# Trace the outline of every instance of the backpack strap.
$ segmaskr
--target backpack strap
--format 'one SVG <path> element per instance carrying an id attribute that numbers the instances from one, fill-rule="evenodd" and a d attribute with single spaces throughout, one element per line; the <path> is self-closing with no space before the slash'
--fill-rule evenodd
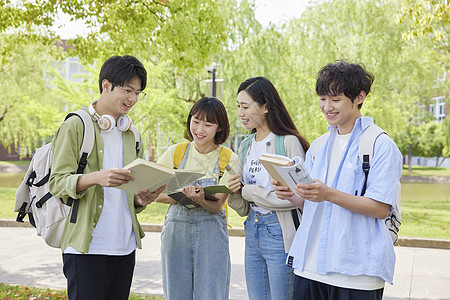
<path id="1" fill-rule="evenodd" d="M 285 156 L 287 155 L 285 150 L 284 141 L 285 136 L 281 135 L 276 135 L 275 140 L 275 146 L 276 154 Z M 242 142 L 241 158 L 243 164 L 247 155 L 248 149 L 252 140 L 256 133 L 254 133 L 250 135 Z"/>
<path id="2" fill-rule="evenodd" d="M 18 222 L 24 222 L 23 219 L 28 215 L 31 224 L 31 219 L 32 213 L 28 212 L 27 208 L 30 202 L 30 192 L 29 188 L 33 181 L 30 182 L 30 178 L 33 173 L 35 178 L 36 174 L 33 169 L 32 163 L 30 162 L 26 173 L 23 180 L 19 186 L 16 192 L 15 198 L 16 198 L 14 211 L 18 212 L 16 220 Z M 35 228 L 36 226 L 34 223 L 34 218 L 32 224 Z M 21 199 L 20 203 L 17 199 Z M 24 202 L 22 199 L 26 199 Z"/>
<path id="3" fill-rule="evenodd" d="M 319 151 L 325 143 L 328 138 L 330 134 L 330 132 L 328 131 L 315 140 L 314 145 L 314 146 L 311 151 L 312 151 L 312 162 L 314 162 L 316 156 Z"/>
<path id="4" fill-rule="evenodd" d="M 361 192 L 361 196 L 364 195 L 367 187 L 367 183 L 368 175 L 370 168 L 370 163 L 372 159 L 373 155 L 374 147 L 376 140 L 380 134 L 387 134 L 385 131 L 375 124 L 370 124 L 363 133 L 359 145 L 358 152 L 359 158 L 362 164 L 362 168 L 365 175 L 365 179 L 362 191 Z"/>
<path id="5" fill-rule="evenodd" d="M 367 127 L 365 131 L 364 131 L 359 144 L 359 149 L 358 149 L 360 161 L 363 162 L 363 158 L 364 154 L 369 156 L 368 158 L 369 162 L 371 161 L 373 154 L 374 147 L 375 141 L 380 134 L 388 134 L 383 129 L 378 126 L 374 124 L 372 124 Z"/>
<path id="6" fill-rule="evenodd" d="M 364 172 L 365 176 L 364 185 L 360 196 L 364 196 L 367 186 L 368 175 L 370 168 L 370 163 L 372 159 L 373 155 L 375 142 L 378 137 L 382 134 L 388 134 L 382 129 L 373 123 L 367 127 L 362 136 L 359 145 L 358 152 L 359 158 L 362 163 L 362 168 Z M 401 224 L 401 193 L 400 185 L 397 192 L 395 207 L 393 211 L 392 210 L 385 219 L 385 223 L 390 233 L 394 245 L 398 238 L 398 234 L 399 228 Z"/>
<path id="7" fill-rule="evenodd" d="M 242 164 L 244 164 L 250 144 L 252 140 L 256 133 L 254 133 L 250 135 L 245 139 L 243 140 L 241 150 L 241 158 Z"/>
<path id="8" fill-rule="evenodd" d="M 183 160 L 184 160 L 182 167 L 183 169 L 183 167 L 186 162 L 184 161 L 187 159 L 186 154 L 186 153 L 188 149 L 188 145 L 191 143 L 189 142 L 184 142 L 176 145 L 175 149 L 173 162 L 174 166 L 174 169 L 178 169 Z"/>
<path id="9" fill-rule="evenodd" d="M 93 124 L 91 117 L 88 112 L 83 110 L 79 110 L 69 113 L 65 118 L 64 122 L 69 118 L 74 115 L 78 116 L 82 120 L 83 126 L 84 124 L 83 139 L 82 144 L 80 150 L 80 160 L 77 172 L 77 174 L 82 174 L 87 164 L 87 158 L 92 151 L 95 139 L 94 129 Z"/>
<path id="10" fill-rule="evenodd" d="M 93 124 L 92 119 L 89 113 L 83 110 L 78 110 L 68 114 L 65 118 L 64 122 L 65 121 L 72 116 L 76 115 L 81 119 L 84 127 L 82 144 L 80 150 L 80 160 L 78 165 L 77 174 L 83 174 L 85 168 L 87 164 L 87 157 L 91 154 L 93 147 L 95 139 L 95 133 Z M 78 209 L 79 203 L 78 199 L 68 198 L 68 205 L 71 206 L 73 205 L 72 210 L 70 221 L 72 223 L 76 223 Z"/>
<path id="11" fill-rule="evenodd" d="M 276 154 L 280 155 L 287 156 L 285 149 L 284 141 L 285 137 L 284 135 L 276 135 L 275 140 L 275 146 Z"/>
<path id="12" fill-rule="evenodd" d="M 133 133 L 135 138 L 135 143 L 136 157 L 138 157 L 140 150 L 139 145 L 140 139 L 140 135 L 138 130 L 133 123 L 132 125 L 131 123 L 130 129 Z"/>
<path id="13" fill-rule="evenodd" d="M 220 183 L 220 179 L 221 179 L 224 173 L 225 169 L 229 164 L 230 158 L 231 160 L 232 151 L 231 149 L 226 147 L 222 145 L 222 146 L 219 157 L 219 165 L 218 163 L 219 169 L 219 173 L 218 184 Z M 224 206 L 227 224 L 230 228 L 232 228 L 228 221 L 228 206 L 227 201 L 225 201 Z"/>
<path id="14" fill-rule="evenodd" d="M 299 214 L 301 217 L 302 213 L 303 212 L 299 209 L 301 208 L 296 208 L 291 210 L 291 214 L 293 219 L 295 230 L 297 230 L 300 225 L 300 221 Z"/>
<path id="15" fill-rule="evenodd" d="M 276 135 L 275 140 L 275 151 L 277 155 L 280 155 L 287 156 L 284 143 L 285 137 L 284 135 Z M 299 213 L 301 217 L 302 212 L 299 208 L 291 209 L 291 213 L 294 225 L 295 230 L 297 230 L 300 224 L 300 222 Z"/>
<path id="16" fill-rule="evenodd" d="M 229 164 L 230 158 L 231 160 L 232 151 L 231 149 L 224 146 L 223 145 L 219 156 L 219 163 L 218 165 L 219 169 L 219 173 L 218 184 L 224 173 L 225 169 Z"/>

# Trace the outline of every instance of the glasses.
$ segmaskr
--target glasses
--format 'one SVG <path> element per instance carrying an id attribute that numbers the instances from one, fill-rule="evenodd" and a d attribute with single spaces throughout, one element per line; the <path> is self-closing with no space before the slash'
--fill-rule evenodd
<path id="1" fill-rule="evenodd" d="M 115 84 L 111 84 L 114 86 L 112 87 L 116 86 L 125 91 L 125 92 L 128 97 L 128 99 L 132 98 L 134 95 L 138 100 L 142 100 L 146 97 L 146 93 L 141 91 L 142 92 L 137 92 L 123 87 Z"/>

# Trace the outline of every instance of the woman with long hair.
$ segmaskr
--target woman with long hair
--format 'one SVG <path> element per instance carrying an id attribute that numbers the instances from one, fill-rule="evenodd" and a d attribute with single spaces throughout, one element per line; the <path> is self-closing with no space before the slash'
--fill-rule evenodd
<path id="1" fill-rule="evenodd" d="M 299 156 L 303 158 L 309 145 L 305 138 L 300 135 L 278 93 L 273 84 L 267 79 L 263 77 L 254 77 L 246 80 L 239 86 L 237 99 L 238 113 L 244 127 L 253 133 L 239 146 L 237 174 L 229 177 L 229 187 L 233 193 L 229 199 L 229 206 L 236 210 L 240 216 L 248 216 L 245 222 L 245 271 L 248 294 L 250 299 L 292 299 L 294 270 L 286 265 L 287 255 L 298 225 L 301 219 L 301 212 L 289 201 L 278 199 L 271 183 L 272 179 L 259 161 L 260 155 L 266 153 L 285 155 L 289 157 Z M 281 147 L 283 153 L 277 153 Z"/>

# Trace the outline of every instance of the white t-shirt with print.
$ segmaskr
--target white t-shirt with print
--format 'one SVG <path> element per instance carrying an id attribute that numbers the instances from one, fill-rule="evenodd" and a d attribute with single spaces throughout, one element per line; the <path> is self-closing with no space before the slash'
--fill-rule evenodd
<path id="1" fill-rule="evenodd" d="M 270 176 L 266 170 L 262 165 L 259 160 L 259 158 L 262 154 L 267 153 L 267 144 L 271 142 L 275 138 L 275 134 L 271 132 L 264 140 L 260 141 L 255 140 L 256 134 L 253 138 L 250 144 L 249 152 L 243 166 L 243 176 L 245 184 L 253 185 L 257 185 L 262 187 L 266 189 L 271 189 L 272 187 Z M 252 205 L 251 208 L 257 211 L 262 213 L 266 213 L 270 212 L 270 210 Z"/>

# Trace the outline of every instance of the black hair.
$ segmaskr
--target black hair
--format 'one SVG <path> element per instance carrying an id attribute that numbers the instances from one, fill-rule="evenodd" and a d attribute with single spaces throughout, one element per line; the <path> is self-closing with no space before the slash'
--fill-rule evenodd
<path id="1" fill-rule="evenodd" d="M 187 132 L 191 141 L 194 139 L 190 130 L 190 122 L 193 116 L 195 116 L 199 119 L 218 125 L 218 130 L 214 138 L 214 144 L 219 145 L 224 143 L 227 139 L 230 131 L 230 127 L 227 113 L 225 107 L 221 101 L 214 97 L 204 97 L 197 101 L 192 107 L 189 113 L 187 121 Z"/>
<path id="2" fill-rule="evenodd" d="M 113 84 L 112 89 L 113 90 L 115 85 L 122 86 L 134 79 L 135 77 L 139 77 L 141 81 L 141 91 L 145 89 L 147 81 L 147 74 L 146 70 L 143 65 L 136 57 L 128 55 L 122 56 L 113 56 L 106 60 L 103 64 L 100 71 L 99 78 L 99 83 L 100 93 L 104 92 L 103 91 L 102 83 L 104 79 L 106 79 Z"/>
<path id="3" fill-rule="evenodd" d="M 350 63 L 344 60 L 338 60 L 334 63 L 327 64 L 319 71 L 316 83 L 316 93 L 320 96 L 328 95 L 332 96 L 336 96 L 342 93 L 353 102 L 358 95 L 364 90 L 366 97 L 369 93 L 374 80 L 374 75 L 367 71 L 363 64 Z M 362 106 L 362 103 L 358 105 L 359 110 Z"/>
<path id="4" fill-rule="evenodd" d="M 250 97 L 254 101 L 262 105 L 266 104 L 268 112 L 266 115 L 269 129 L 276 135 L 295 135 L 301 143 L 305 153 L 309 147 L 308 141 L 300 134 L 273 84 L 267 79 L 263 77 L 252 77 L 241 83 L 238 89 L 238 95 L 241 91 L 245 91 Z M 256 131 L 254 128 L 252 132 Z"/>

